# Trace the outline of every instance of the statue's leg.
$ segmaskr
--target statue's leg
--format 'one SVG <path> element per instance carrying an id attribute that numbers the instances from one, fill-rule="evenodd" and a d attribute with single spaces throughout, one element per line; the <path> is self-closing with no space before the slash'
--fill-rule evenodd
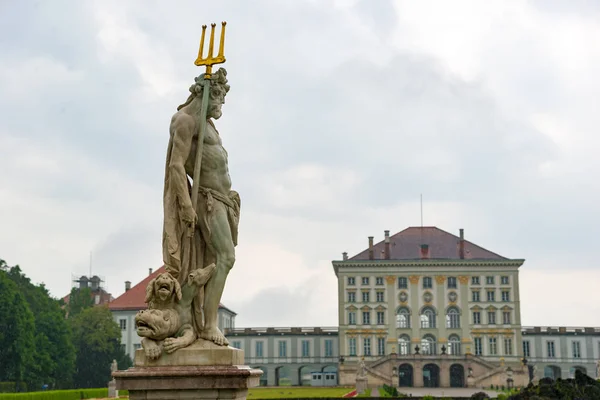
<path id="1" fill-rule="evenodd" d="M 235 251 L 229 224 L 226 206 L 219 202 L 215 202 L 213 211 L 207 220 L 211 230 L 211 242 L 209 243 L 216 256 L 216 268 L 211 278 L 205 286 L 204 302 L 205 322 L 205 326 L 203 330 L 199 335 L 200 337 L 220 345 L 228 345 L 228 341 L 223 334 L 218 328 L 218 308 L 228 274 L 235 261 Z"/>

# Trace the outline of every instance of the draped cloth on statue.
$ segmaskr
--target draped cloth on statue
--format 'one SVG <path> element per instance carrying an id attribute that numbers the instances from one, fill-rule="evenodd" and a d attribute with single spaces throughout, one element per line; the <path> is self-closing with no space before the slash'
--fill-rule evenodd
<path id="1" fill-rule="evenodd" d="M 234 246 L 237 245 L 237 240 L 241 201 L 237 192 L 231 190 L 227 196 L 210 188 L 200 187 L 196 210 L 198 217 L 198 223 L 190 237 L 187 224 L 180 218 L 179 212 L 181 208 L 171 181 L 171 172 L 169 168 L 173 146 L 173 139 L 172 134 L 168 144 L 165 172 L 163 203 L 164 211 L 163 234 L 163 260 L 167 271 L 183 285 L 188 277 L 189 273 L 198 268 L 202 268 L 216 262 L 214 253 L 210 247 L 211 233 L 209 221 L 211 215 L 218 208 L 224 207 L 227 215 Z M 204 326 L 202 309 L 204 302 L 204 289 L 201 289 L 192 304 L 192 312 L 196 333 L 201 332 Z M 190 198 L 192 189 L 188 178 L 187 182 Z"/>

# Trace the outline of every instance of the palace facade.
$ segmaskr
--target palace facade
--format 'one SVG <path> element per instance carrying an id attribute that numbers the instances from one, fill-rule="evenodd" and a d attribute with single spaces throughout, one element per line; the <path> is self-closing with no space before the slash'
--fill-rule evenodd
<path id="1" fill-rule="evenodd" d="M 528 384 L 530 372 L 538 378 L 571 378 L 578 369 L 595 378 L 600 378 L 600 328 L 584 327 L 525 327 L 521 325 L 519 286 L 519 270 L 525 260 L 504 257 L 466 240 L 462 229 L 455 235 L 435 227 L 410 227 L 394 235 L 385 230 L 383 240 L 377 243 L 370 236 L 365 250 L 351 257 L 343 252 L 342 259 L 331 262 L 338 281 L 338 327 L 235 328 L 236 313 L 222 305 L 219 310 L 219 325 L 233 346 L 244 350 L 247 365 L 264 370 L 261 385 L 355 385 L 358 362 L 364 360 L 369 385 L 450 387 L 522 386 Z M 122 344 L 129 355 L 141 346 L 135 331 L 134 318 L 136 311 L 147 308 L 144 302 L 146 284 L 163 270 L 159 269 L 134 287 L 126 281 L 126 292 L 108 305 L 122 330 Z"/>

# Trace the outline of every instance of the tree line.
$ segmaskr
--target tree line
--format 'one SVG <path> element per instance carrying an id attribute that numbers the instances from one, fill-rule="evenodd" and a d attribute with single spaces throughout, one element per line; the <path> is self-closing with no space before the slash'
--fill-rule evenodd
<path id="1" fill-rule="evenodd" d="M 6 391 L 9 386 L 16 391 L 34 391 L 46 387 L 53 389 L 105 387 L 110 379 L 110 366 L 113 359 L 117 360 L 120 369 L 126 369 L 132 365 L 131 359 L 125 354 L 120 345 L 121 331 L 108 308 L 104 306 L 95 306 L 90 289 L 72 289 L 68 304 L 51 297 L 44 284 L 36 285 L 24 274 L 18 265 L 10 267 L 0 258 L 0 391 Z"/>

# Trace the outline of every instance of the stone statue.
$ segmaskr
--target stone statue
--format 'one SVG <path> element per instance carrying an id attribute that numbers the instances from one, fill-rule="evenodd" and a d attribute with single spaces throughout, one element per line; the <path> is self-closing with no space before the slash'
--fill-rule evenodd
<path id="1" fill-rule="evenodd" d="M 200 147 L 198 141 L 201 120 L 204 74 L 197 77 L 190 89 L 191 94 L 185 103 L 181 105 L 171 119 L 169 140 L 165 166 L 164 195 L 163 258 L 166 269 L 182 286 L 190 272 L 204 268 L 213 263 L 217 265 L 211 278 L 206 284 L 203 290 L 199 290 L 191 305 L 192 327 L 197 336 L 220 345 L 228 345 L 228 341 L 218 327 L 218 308 L 228 274 L 234 263 L 241 203 L 238 193 L 232 190 L 228 166 L 228 155 L 222 144 L 221 138 L 212 120 L 220 118 L 222 114 L 221 108 L 229 88 L 225 69 L 221 68 L 210 76 L 210 89 L 208 95 L 207 121 Z M 193 177 L 197 151 L 201 147 L 201 166 L 198 187 L 198 202 L 192 205 L 193 194 L 189 179 Z"/>
<path id="2" fill-rule="evenodd" d="M 214 263 L 205 268 L 194 270 L 188 276 L 188 281 L 182 286 L 168 273 L 163 273 L 149 283 L 147 288 L 146 301 L 149 305 L 149 309 L 137 312 L 135 319 L 137 334 L 142 337 L 142 345 L 148 359 L 157 359 L 164 351 L 171 353 L 178 349 L 188 346 L 197 339 L 197 334 L 193 327 L 192 303 L 200 291 L 211 278 L 216 268 Z"/>
<path id="3" fill-rule="evenodd" d="M 365 378 L 367 375 L 366 370 L 366 366 L 364 360 L 364 358 L 362 358 L 359 362 L 359 364 L 357 370 L 357 378 Z"/>
<path id="4" fill-rule="evenodd" d="M 118 365 L 116 360 L 114 358 L 111 364 L 111 373 L 114 372 L 118 371 Z"/>

